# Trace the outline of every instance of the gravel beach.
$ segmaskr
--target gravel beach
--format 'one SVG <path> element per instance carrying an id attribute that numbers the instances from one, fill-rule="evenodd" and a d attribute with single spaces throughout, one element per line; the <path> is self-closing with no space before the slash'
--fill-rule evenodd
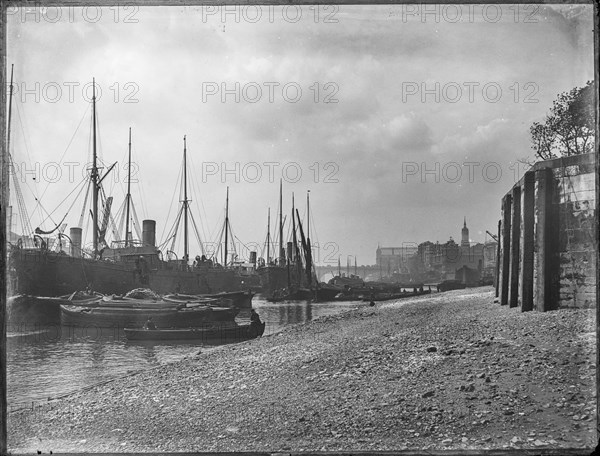
<path id="1" fill-rule="evenodd" d="M 183 361 L 130 375 L 28 410 L 9 413 L 9 448 L 11 452 L 45 452 L 246 451 L 334 451 L 422 449 L 541 448 L 593 448 L 596 444 L 596 364 L 595 309 L 567 309 L 546 313 L 517 311 L 494 303 L 492 287 L 482 287 L 357 307 L 341 314 L 322 318 L 306 324 L 289 326 L 280 333 L 259 339 L 206 351 Z"/>

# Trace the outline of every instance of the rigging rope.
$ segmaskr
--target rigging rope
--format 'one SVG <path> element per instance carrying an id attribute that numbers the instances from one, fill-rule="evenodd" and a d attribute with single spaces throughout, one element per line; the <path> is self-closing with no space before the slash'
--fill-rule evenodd
<path id="1" fill-rule="evenodd" d="M 79 221 L 77 226 L 82 229 L 83 223 L 83 219 L 84 217 L 90 190 L 92 186 L 92 182 L 86 179 L 88 186 L 87 184 L 86 191 L 86 195 L 85 195 L 83 207 L 80 216 Z"/>
<path id="2" fill-rule="evenodd" d="M 179 211 L 174 228 L 173 233 L 171 246 L 172 247 L 168 250 L 175 251 L 175 245 L 177 237 L 179 225 L 184 208 L 183 205 L 182 205 Z"/>
<path id="3" fill-rule="evenodd" d="M 206 214 L 202 215 L 198 202 L 199 200 L 204 210 L 204 206 L 202 198 L 198 195 L 202 193 L 196 190 L 199 188 L 199 184 L 197 183 L 195 174 L 190 172 L 190 179 L 191 187 L 195 202 L 198 213 L 200 217 L 200 226 L 202 230 L 202 238 L 206 239 L 206 229 L 204 224 L 204 220 L 207 219 Z M 191 169 L 195 169 L 194 160 L 193 162 L 193 157 L 191 154 L 187 156 L 190 163 Z"/>
<path id="4" fill-rule="evenodd" d="M 58 163 L 62 164 L 64 157 L 66 153 L 70 147 L 83 121 L 87 114 L 88 110 L 91 106 L 87 105 L 81 118 L 77 126 L 75 131 L 72 136 L 67 146 L 63 152 L 58 162 Z M 50 182 L 48 182 L 41 196 L 42 199 L 45 195 L 49 187 L 50 183 Z"/>
<path id="5" fill-rule="evenodd" d="M 137 235 L 138 240 L 142 240 L 142 233 L 140 232 L 139 223 L 139 219 L 137 215 L 136 207 L 133 203 L 133 200 L 131 203 L 131 211 L 133 215 L 133 218 L 132 223 Z"/>
<path id="6" fill-rule="evenodd" d="M 44 219 L 42 221 L 39 225 L 43 225 L 48 219 L 52 220 L 51 217 L 66 200 L 81 186 L 77 195 L 67 210 L 67 214 L 64 216 L 66 217 L 72 208 L 83 190 L 83 186 L 80 185 L 87 180 L 84 178 L 65 196 L 51 213 L 48 213 L 48 216 Z M 57 227 L 60 224 L 56 224 Z M 64 217 L 63 220 L 64 222 Z"/>
<path id="7" fill-rule="evenodd" d="M 16 107 L 17 115 L 23 136 L 24 144 L 27 158 L 30 163 L 32 162 L 31 157 L 29 151 L 28 140 L 28 136 L 25 132 L 26 127 L 20 113 L 19 107 L 19 103 L 15 103 L 14 106 Z M 33 196 L 36 202 L 40 205 L 37 190 L 37 184 L 35 187 L 36 191 L 33 191 L 26 179 L 23 178 L 22 171 L 21 174 L 22 180 Z M 37 206 L 35 206 L 30 217 L 26 207 L 24 213 L 27 220 L 27 226 L 31 227 L 30 226 L 31 218 L 35 212 Z M 15 180 L 14 184 L 16 192 L 22 194 L 19 184 Z M 24 205 L 24 198 L 23 203 Z M 16 180 L 16 174 L 15 177 Z"/>
<path id="8" fill-rule="evenodd" d="M 196 223 L 192 212 L 190 212 L 190 217 L 192 221 L 192 223 L 194 227 L 194 231 L 196 235 L 196 238 L 200 247 L 202 255 L 205 255 L 205 250 L 203 244 L 199 235 L 199 231 L 198 231 Z"/>
<path id="9" fill-rule="evenodd" d="M 178 186 L 177 184 L 179 184 L 182 174 L 182 168 L 180 168 L 178 174 L 178 175 L 169 207 L 169 210 L 166 217 L 167 221 L 170 217 L 171 210 L 173 209 L 173 205 Z M 165 246 L 166 244 L 170 238 L 170 234 L 168 234 L 166 239 L 164 238 L 164 234 L 167 227 L 167 226 L 166 222 L 163 226 L 163 230 L 161 234 L 161 240 L 162 238 Z M 171 234 L 171 231 L 167 232 Z"/>

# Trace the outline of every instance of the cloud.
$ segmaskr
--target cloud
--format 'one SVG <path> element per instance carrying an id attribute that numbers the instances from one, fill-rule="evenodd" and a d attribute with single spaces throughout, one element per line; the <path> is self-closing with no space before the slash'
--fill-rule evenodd
<path id="1" fill-rule="evenodd" d="M 203 224 L 216 227 L 222 218 L 225 185 L 231 186 L 232 219 L 243 221 L 236 231 L 241 240 L 263 242 L 267 206 L 278 206 L 278 182 L 285 164 L 296 163 L 303 171 L 299 182 L 284 179 L 284 203 L 287 212 L 292 190 L 303 208 L 305 191 L 311 190 L 320 238 L 338 242 L 341 250 L 373 262 L 377 240 L 393 243 L 459 236 L 454 227 L 466 214 L 475 233 L 497 224 L 499 199 L 514 183 L 514 163 L 530 151 L 528 126 L 546 113 L 556 95 L 593 78 L 591 7 L 539 8 L 535 24 L 513 19 L 514 9 L 502 6 L 502 21 L 483 21 L 477 5 L 477 21 L 405 21 L 393 13 L 404 6 L 317 6 L 319 21 L 314 21 L 315 8 L 303 7 L 300 21 L 270 20 L 266 8 L 259 23 L 204 15 L 199 7 L 143 7 L 133 14 L 138 23 L 123 22 L 125 15 L 135 12 L 119 8 L 120 20 L 114 21 L 114 9 L 104 9 L 101 22 L 21 22 L 14 14 L 8 17 L 8 59 L 15 62 L 15 79 L 28 84 L 77 81 L 81 86 L 95 77 L 104 94 L 98 103 L 102 152 L 107 163 L 123 159 L 127 151 L 127 132 L 131 125 L 149 216 L 157 219 L 160 233 L 182 159 L 182 137 L 186 134 L 197 194 L 193 204 L 204 205 Z M 90 133 L 88 115 L 74 132 L 89 106 L 77 88 L 75 101 L 33 102 L 31 97 L 19 106 L 29 147 L 26 151 L 20 128 L 13 129 L 15 152 L 22 160 L 57 160 L 75 135 L 65 160 L 88 161 Z M 229 166 L 267 162 L 280 163 L 271 181 L 264 165 L 262 181 L 251 183 L 217 175 L 203 180 L 203 162 Z M 477 83 L 472 102 L 464 89 L 461 99 L 454 101 L 421 92 L 452 83 L 464 88 L 466 83 Z M 70 191 L 71 186 L 59 182 L 49 187 L 43 203 L 50 209 Z M 484 163 L 497 163 L 504 174 L 496 183 L 484 180 L 481 173 Z M 482 90 L 486 83 L 498 84 L 503 93 L 498 101 L 485 100 Z M 303 90 L 298 101 L 285 100 L 281 87 L 292 82 Z M 464 162 L 478 162 L 476 180 L 470 183 Z M 231 90 L 238 82 L 240 101 L 232 93 L 222 100 L 222 84 Z M 256 84 L 264 90 L 256 103 L 247 99 Z M 455 170 L 458 163 L 463 174 L 456 182 L 443 181 Z M 406 83 L 416 84 L 419 93 L 406 97 Z M 268 83 L 276 83 L 273 102 L 268 100 Z M 207 84 L 215 84 L 220 92 L 207 96 Z M 407 174 L 407 163 L 419 165 L 416 174 Z M 326 14 L 335 12 L 336 22 L 324 22 Z M 273 10 L 280 19 L 284 6 Z M 138 103 L 124 102 L 128 96 Z"/>

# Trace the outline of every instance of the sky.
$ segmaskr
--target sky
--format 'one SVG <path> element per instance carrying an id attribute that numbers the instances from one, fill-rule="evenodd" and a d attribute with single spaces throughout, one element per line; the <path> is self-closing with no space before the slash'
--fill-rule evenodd
<path id="1" fill-rule="evenodd" d="M 104 181 L 105 191 L 114 197 L 113 216 L 125 197 L 129 127 L 132 131 L 132 196 L 140 219 L 156 219 L 158 242 L 164 241 L 174 222 L 182 196 L 178 187 L 186 135 L 190 205 L 203 242 L 208 250 L 218 239 L 224 220 L 226 190 L 229 186 L 229 216 L 240 259 L 258 247 L 261 256 L 267 233 L 267 215 L 270 207 L 272 236 L 276 230 L 280 179 L 283 185 L 284 237 L 289 234 L 292 194 L 305 225 L 307 195 L 310 190 L 310 230 L 318 264 L 332 265 L 356 255 L 358 264 L 374 264 L 377 245 L 392 247 L 459 238 L 465 216 L 473 243 L 489 240 L 486 230 L 496 233 L 501 200 L 528 167 L 521 162 L 534 160 L 528 130 L 533 122 L 542 120 L 558 94 L 593 80 L 593 26 L 591 5 L 402 5 L 340 6 L 323 5 L 296 7 L 215 7 L 9 8 L 7 16 L 7 68 L 14 64 L 14 88 L 11 145 L 18 180 L 33 228 L 52 229 L 63 220 L 70 227 L 80 223 L 84 192 L 75 202 L 78 186 L 91 160 L 91 103 L 92 77 L 97 86 L 98 146 L 104 173 L 113 162 L 118 163 Z M 13 230 L 20 231 L 19 211 L 13 186 Z M 191 236 L 191 256 L 201 251 L 195 237 Z M 181 256 L 181 234 L 173 249 Z M 90 217 L 84 212 L 83 225 L 88 226 Z"/>

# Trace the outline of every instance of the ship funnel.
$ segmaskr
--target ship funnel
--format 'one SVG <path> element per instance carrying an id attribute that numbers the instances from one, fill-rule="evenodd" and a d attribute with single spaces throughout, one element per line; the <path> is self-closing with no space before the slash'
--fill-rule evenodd
<path id="1" fill-rule="evenodd" d="M 250 263 L 256 265 L 257 257 L 257 253 L 256 251 L 252 251 L 250 252 L 249 261 Z"/>
<path id="2" fill-rule="evenodd" d="M 155 246 L 155 232 L 156 222 L 153 220 L 143 220 L 142 225 L 143 230 L 142 231 L 142 241 L 144 246 Z"/>
<path id="3" fill-rule="evenodd" d="M 81 252 L 82 232 L 82 228 L 78 227 L 70 227 L 70 237 L 71 241 L 70 250 L 70 256 L 78 258 L 82 256 Z"/>
<path id="4" fill-rule="evenodd" d="M 289 261 L 293 261 L 293 243 L 291 242 L 287 242 L 287 257 Z"/>

